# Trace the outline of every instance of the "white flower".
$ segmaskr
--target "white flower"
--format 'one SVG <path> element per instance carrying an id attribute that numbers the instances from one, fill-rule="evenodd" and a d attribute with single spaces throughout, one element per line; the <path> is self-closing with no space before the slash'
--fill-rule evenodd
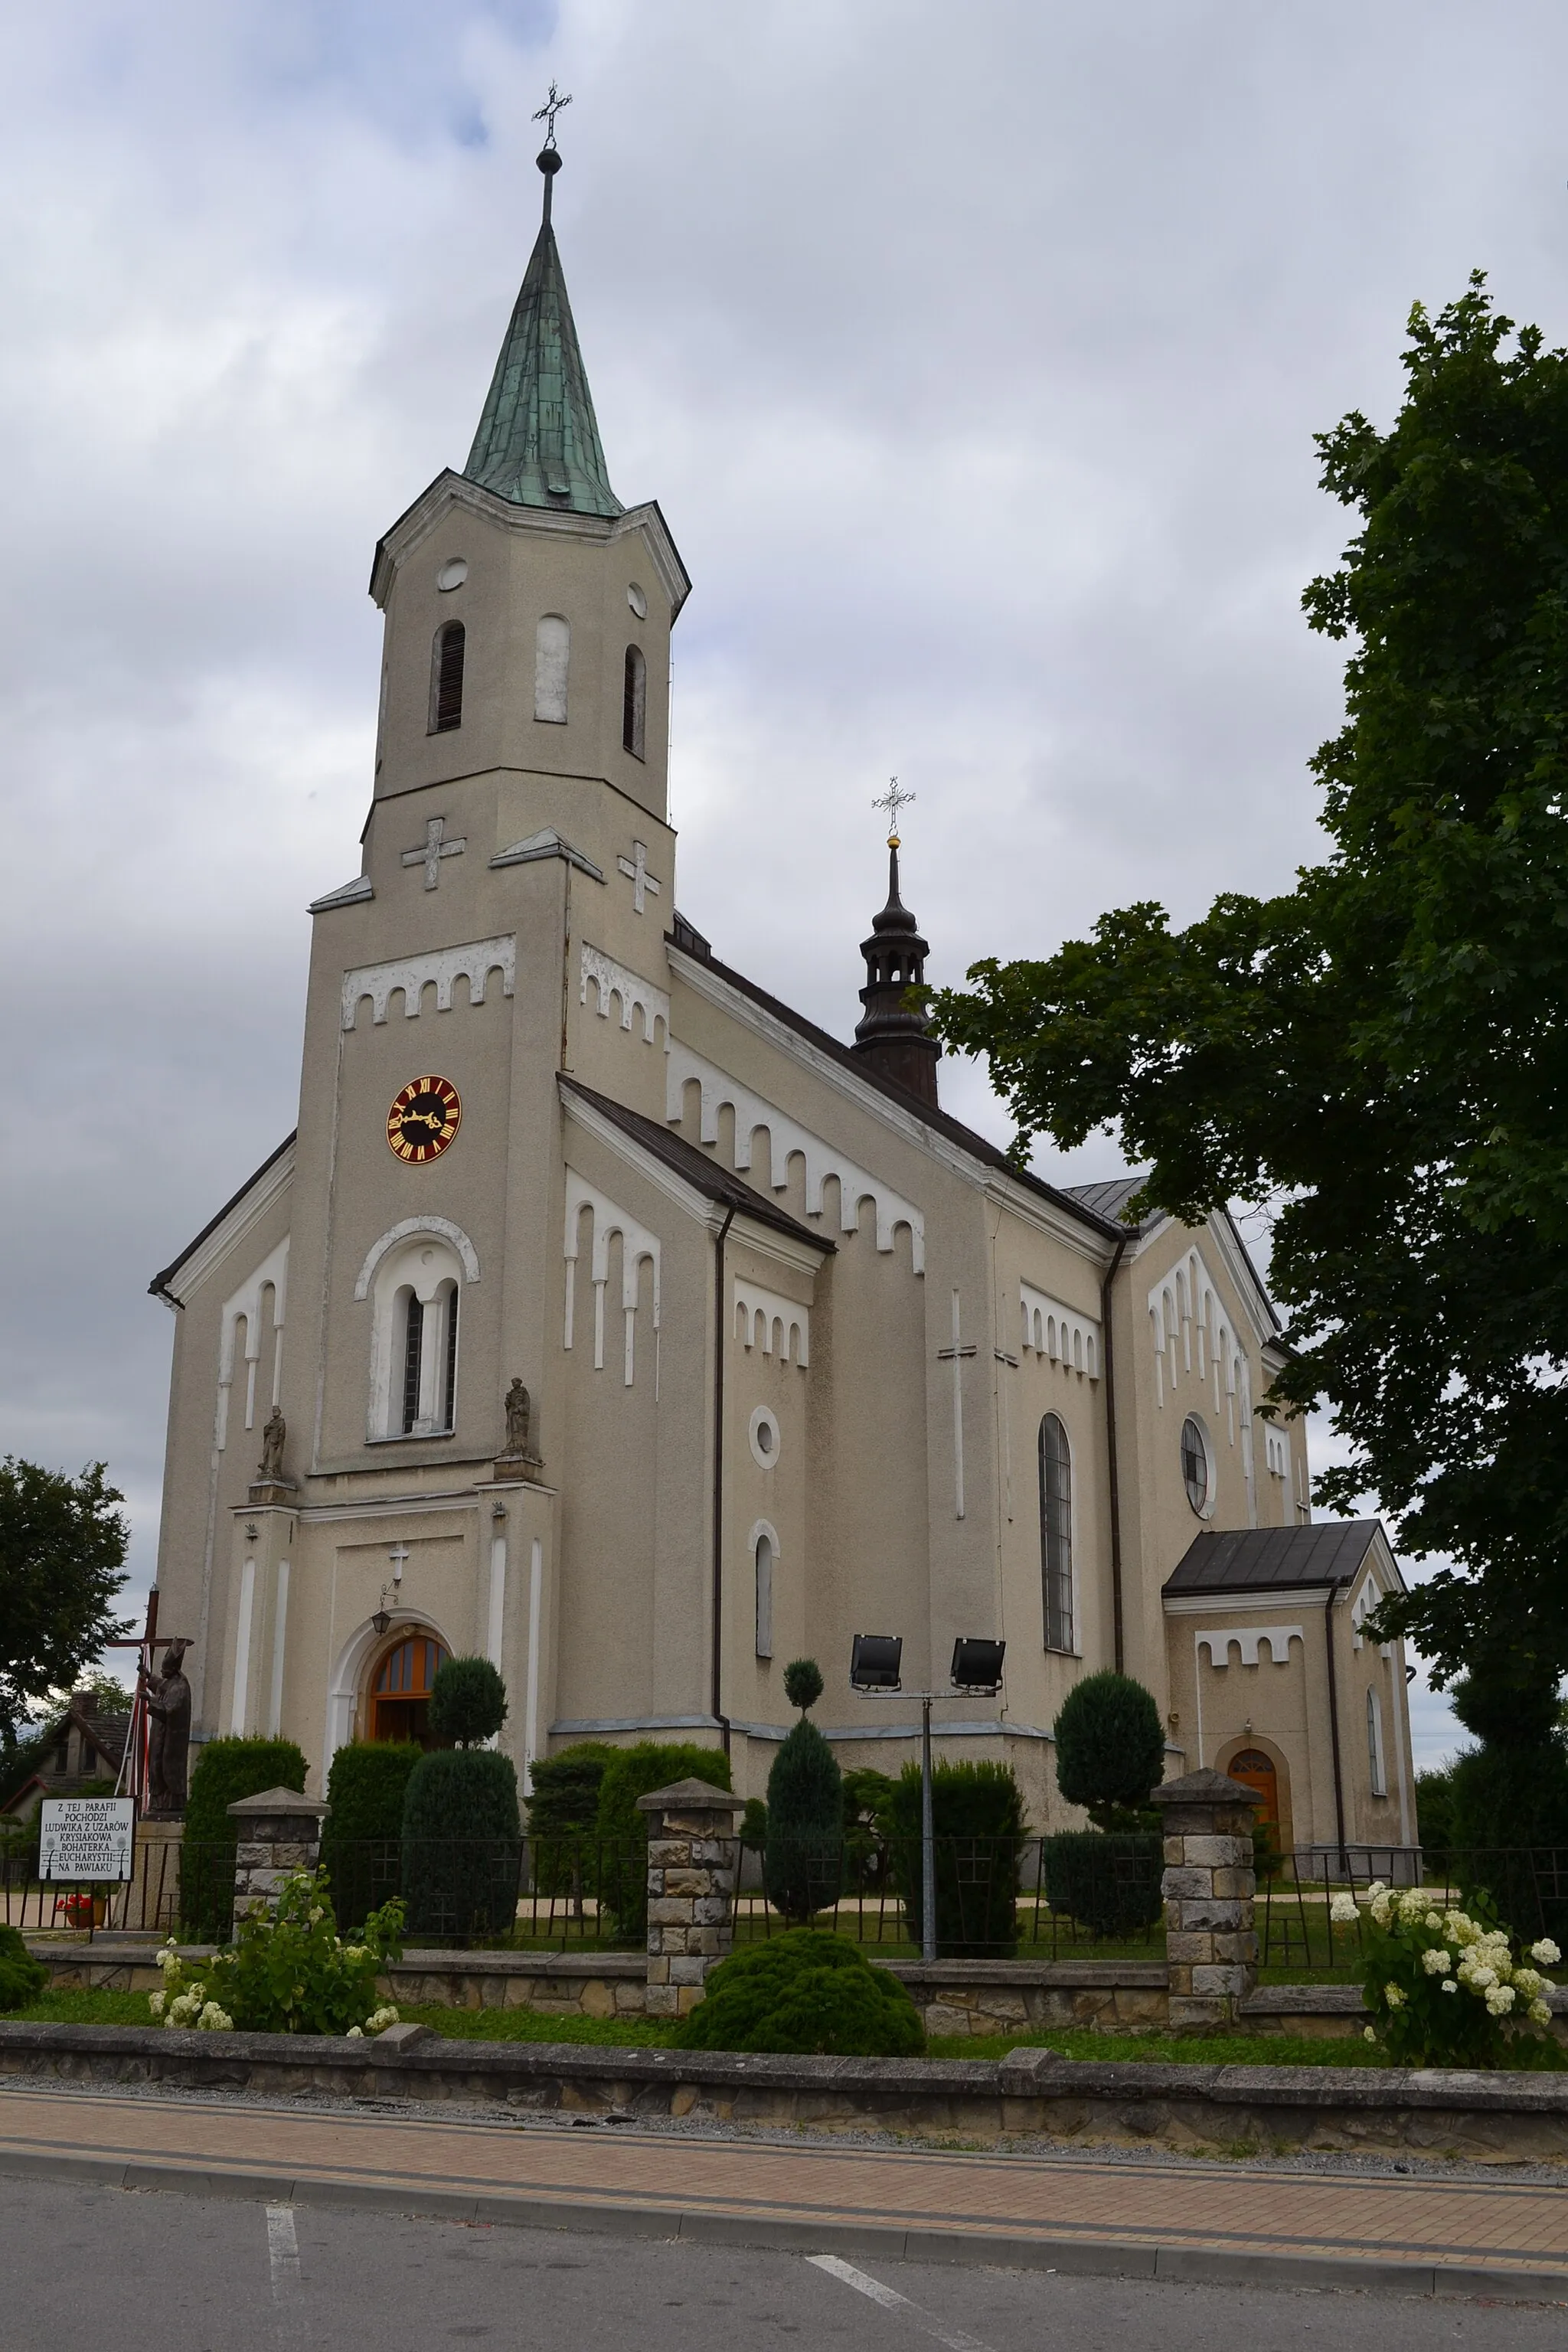
<path id="1" fill-rule="evenodd" d="M 309 1921 L 312 1926 L 320 1923 L 325 1915 L 323 1907 L 318 1906 L 310 1908 L 309 1915 Z"/>
<path id="2" fill-rule="evenodd" d="M 348 2029 L 346 2038 L 356 2039 L 364 2039 L 363 2030 L 362 2027 L 355 2025 Z"/>
<path id="3" fill-rule="evenodd" d="M 1372 1895 L 1367 1906 L 1370 1915 L 1380 1928 L 1386 1928 L 1389 1923 L 1391 1906 L 1390 1898 L 1386 1892 L 1379 1888 Z"/>
<path id="4" fill-rule="evenodd" d="M 1406 1995 L 1400 1986 L 1391 1980 L 1384 1988 L 1384 1999 L 1391 2011 L 1396 2011 L 1405 2005 Z"/>
<path id="5" fill-rule="evenodd" d="M 1479 1940 L 1480 1931 L 1474 1921 L 1466 1914 L 1457 1911 L 1448 1911 L 1444 1916 L 1443 1928 L 1447 1940 L 1461 1947 L 1470 1946 Z"/>
<path id="6" fill-rule="evenodd" d="M 1542 1937 L 1531 1948 L 1530 1958 L 1546 1967 L 1557 1965 L 1563 1958 L 1560 1948 L 1552 1939 Z"/>
<path id="7" fill-rule="evenodd" d="M 399 2013 L 395 2006 L 384 2005 L 376 2010 L 366 2021 L 365 2032 L 376 2035 L 399 2021 Z"/>
<path id="8" fill-rule="evenodd" d="M 1457 1980 L 1452 1978 L 1447 1978 L 1440 1988 L 1441 1991 L 1447 1994 L 1457 1993 L 1458 1988 Z"/>
<path id="9" fill-rule="evenodd" d="M 1461 1980 L 1468 1982 L 1475 1990 L 1488 1992 L 1499 1986 L 1498 1973 L 1487 1964 L 1466 1962 L 1461 1964 L 1458 1971 Z"/>
<path id="10" fill-rule="evenodd" d="M 207 2000 L 196 2021 L 198 2030 L 219 2031 L 233 2031 L 233 2020 L 215 2000 Z"/>
<path id="11" fill-rule="evenodd" d="M 1447 1949 L 1440 1947 L 1426 1948 L 1422 1955 L 1422 1966 L 1426 1972 L 1432 1975 L 1446 1975 L 1452 1966 L 1451 1955 Z"/>
<path id="12" fill-rule="evenodd" d="M 1330 1907 L 1331 1921 L 1341 1924 L 1354 1923 L 1358 1915 L 1358 1906 L 1353 1894 L 1340 1892 L 1331 1896 Z"/>
<path id="13" fill-rule="evenodd" d="M 363 1945 L 344 1947 L 344 1958 L 353 1963 L 357 1964 L 363 1961 L 367 1955 L 368 1948 Z"/>
<path id="14" fill-rule="evenodd" d="M 1369 2025 L 1363 2029 L 1363 2039 L 1369 2042 L 1374 2042 L 1377 2038 L 1373 2028 Z"/>
<path id="15" fill-rule="evenodd" d="M 1552 2011 L 1549 2006 L 1543 2000 L 1536 1999 L 1531 2002 L 1527 2014 L 1533 2022 L 1542 2025 L 1550 2024 L 1552 2018 Z"/>
<path id="16" fill-rule="evenodd" d="M 1417 1889 L 1408 1889 L 1398 1897 L 1398 1915 L 1402 1924 L 1411 1924 L 1423 1917 L 1426 1911 L 1427 1899 L 1424 1893 Z"/>
<path id="17" fill-rule="evenodd" d="M 1506 2015 L 1513 2008 L 1516 1997 L 1512 1986 L 1496 1985 L 1487 1991 L 1486 2004 L 1489 2012 L 1495 2016 Z"/>
<path id="18" fill-rule="evenodd" d="M 1440 1932 L 1443 1924 L 1441 1915 L 1434 1910 L 1427 1910 L 1423 1923 L 1430 1931 Z"/>
<path id="19" fill-rule="evenodd" d="M 1511 1980 L 1519 1993 L 1527 2000 L 1533 2000 L 1541 1991 L 1546 1980 L 1535 1970 L 1522 1967 L 1513 1969 Z"/>
<path id="20" fill-rule="evenodd" d="M 1372 1900 L 1383 1896 L 1386 1891 L 1385 1883 L 1379 1880 L 1374 1880 L 1369 1884 L 1368 1892 L 1368 1899 Z"/>
<path id="21" fill-rule="evenodd" d="M 149 2004 L 152 2015 L 155 2018 L 162 2017 L 168 1997 L 166 1990 L 149 1995 Z"/>

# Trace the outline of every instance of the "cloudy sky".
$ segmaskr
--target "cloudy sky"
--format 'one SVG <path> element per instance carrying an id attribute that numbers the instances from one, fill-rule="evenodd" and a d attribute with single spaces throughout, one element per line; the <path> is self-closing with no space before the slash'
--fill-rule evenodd
<path id="1" fill-rule="evenodd" d="M 442 466 L 462 464 L 538 216 L 535 109 L 552 76 L 572 91 L 555 214 L 613 479 L 624 500 L 659 498 L 697 585 L 678 633 L 672 775 L 684 909 L 730 958 L 842 1034 L 857 1016 L 858 943 L 883 877 L 874 795 L 892 771 L 919 795 L 906 823 L 908 887 L 946 980 L 981 952 L 1045 951 L 1110 905 L 1154 896 L 1186 919 L 1222 887 L 1276 889 L 1314 849 L 1315 800 L 1304 763 L 1338 713 L 1338 661 L 1300 620 L 1300 588 L 1338 552 L 1347 519 L 1319 492 L 1311 436 L 1352 405 L 1388 418 L 1409 301 L 1444 302 L 1481 265 L 1507 309 L 1568 340 L 1568 18 L 1534 0 L 1314 0 L 1295 8 L 1132 0 L 1113 10 L 1052 0 L 59 0 L 0 16 L 0 388 L 9 550 L 0 575 L 10 1111 L 0 1447 L 71 1468 L 103 1455 L 130 1500 L 139 1594 L 155 1548 L 170 1318 L 145 1285 L 293 1124 L 310 898 L 352 875 L 370 780 L 379 624 L 364 591 L 374 539 Z M 952 1073 L 946 1100 L 1003 1134 L 980 1072 Z M 1428 1758 L 1451 1742 L 1446 1708 L 1424 1698 L 1416 1729 Z M 1115 1165 L 1106 1148 L 1075 1157 L 1075 1176 Z"/>

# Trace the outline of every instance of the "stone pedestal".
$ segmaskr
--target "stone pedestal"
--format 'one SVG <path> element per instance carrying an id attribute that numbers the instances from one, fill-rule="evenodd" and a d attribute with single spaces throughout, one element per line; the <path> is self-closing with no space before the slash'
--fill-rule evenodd
<path id="1" fill-rule="evenodd" d="M 245 1917 L 276 1912 L 279 1889 L 285 1879 L 297 1872 L 314 1870 L 320 1860 L 321 1822 L 331 1808 L 327 1802 L 279 1787 L 239 1801 L 226 1808 L 237 1829 L 233 1918 L 237 1927 Z"/>
<path id="2" fill-rule="evenodd" d="M 1163 1815 L 1165 1865 L 1162 1881 L 1166 1932 L 1171 2030 L 1219 2025 L 1234 2020 L 1239 2001 L 1255 1987 L 1258 1953 L 1251 1824 L 1257 1799 L 1249 1790 L 1206 1768 L 1154 1789 L 1150 1801 Z"/>
<path id="3" fill-rule="evenodd" d="M 743 1801 L 693 1778 L 638 1798 L 638 1808 L 650 1815 L 647 1874 L 647 2014 L 652 2017 L 684 2017 L 703 1997 L 707 1973 L 731 1948 L 740 1850 L 734 1818 L 744 1810 Z"/>
<path id="4" fill-rule="evenodd" d="M 142 1816 L 136 1823 L 132 1880 L 111 1900 L 110 1923 L 135 1932 L 176 1933 L 180 1925 L 181 1850 L 185 1822 L 180 1818 Z"/>

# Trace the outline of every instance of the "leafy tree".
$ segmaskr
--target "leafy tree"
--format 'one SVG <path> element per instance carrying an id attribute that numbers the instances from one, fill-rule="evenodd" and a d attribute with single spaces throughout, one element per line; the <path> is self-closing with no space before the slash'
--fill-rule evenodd
<path id="1" fill-rule="evenodd" d="M 28 1708 L 59 1689 L 68 1690 L 106 1642 L 129 1634 L 132 1622 L 113 1618 L 110 1604 L 126 1581 L 123 1565 L 129 1537 L 128 1522 L 115 1507 L 124 1497 L 106 1483 L 103 1463 L 89 1464 L 77 1479 L 8 1455 L 0 1461 L 0 1749 L 10 1750 Z"/>
<path id="2" fill-rule="evenodd" d="M 1277 1205 L 1271 1283 L 1289 1313 L 1290 1360 L 1275 1391 L 1280 1411 L 1329 1402 L 1345 1457 L 1316 1482 L 1318 1497 L 1341 1510 L 1374 1491 L 1411 1553 L 1447 1553 L 1458 1565 L 1383 1608 L 1377 1631 L 1415 1636 L 1444 1680 L 1461 1671 L 1489 1630 L 1524 1679 L 1550 1685 L 1568 1662 L 1568 355 L 1495 312 L 1479 275 L 1439 317 L 1411 311 L 1404 404 L 1385 434 L 1355 413 L 1319 439 L 1324 487 L 1360 520 L 1338 568 L 1304 592 L 1311 628 L 1348 641 L 1345 727 L 1315 755 L 1328 855 L 1271 900 L 1227 894 L 1180 932 L 1152 902 L 1113 912 L 1047 961 L 976 964 L 968 989 L 937 995 L 932 1024 L 949 1048 L 985 1055 L 1017 1122 L 1019 1150 L 1041 1132 L 1069 1147 L 1107 1126 L 1147 1171 L 1139 1202 L 1197 1222 L 1232 1199 Z"/>
<path id="3" fill-rule="evenodd" d="M 839 1891 L 843 1827 L 843 1779 L 829 1744 L 805 1712 L 823 1693 L 823 1676 L 815 1661 L 800 1658 L 784 1668 L 785 1696 L 801 1710 L 798 1722 L 784 1739 L 769 1772 L 763 1882 L 769 1900 L 793 1923 L 804 1924 Z"/>
<path id="4" fill-rule="evenodd" d="M 1151 1791 L 1163 1775 L 1164 1733 L 1156 1702 L 1145 1687 L 1131 1678 L 1107 1669 L 1081 1679 L 1068 1694 L 1053 1726 L 1058 1786 L 1066 1801 L 1083 1807 L 1100 1832 L 1131 1832 L 1139 1826 L 1134 1816 L 1148 1805 Z"/>
<path id="5" fill-rule="evenodd" d="M 435 1739 L 466 1748 L 477 1747 L 499 1733 L 507 1717 L 508 1704 L 504 1683 L 500 1672 L 489 1659 L 479 1656 L 448 1657 L 438 1669 L 431 1685 L 428 1705 L 428 1725 Z"/>

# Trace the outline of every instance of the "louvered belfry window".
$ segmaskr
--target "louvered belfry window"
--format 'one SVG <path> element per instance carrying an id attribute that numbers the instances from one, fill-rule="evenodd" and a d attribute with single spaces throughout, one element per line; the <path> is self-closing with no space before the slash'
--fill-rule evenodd
<path id="1" fill-rule="evenodd" d="M 466 631 L 461 621 L 447 622 L 437 634 L 434 653 L 429 732 L 454 731 L 461 726 L 462 716 Z"/>

